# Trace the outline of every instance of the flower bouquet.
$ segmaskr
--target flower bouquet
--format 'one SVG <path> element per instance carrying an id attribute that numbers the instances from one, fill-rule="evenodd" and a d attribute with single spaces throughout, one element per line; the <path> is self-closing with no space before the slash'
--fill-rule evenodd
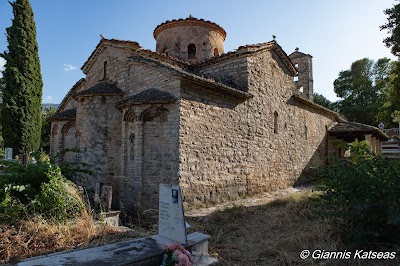
<path id="1" fill-rule="evenodd" d="M 176 243 L 169 245 L 165 245 L 164 250 L 165 252 L 163 257 L 163 261 L 161 266 L 193 266 L 193 258 L 192 254 L 181 245 Z"/>

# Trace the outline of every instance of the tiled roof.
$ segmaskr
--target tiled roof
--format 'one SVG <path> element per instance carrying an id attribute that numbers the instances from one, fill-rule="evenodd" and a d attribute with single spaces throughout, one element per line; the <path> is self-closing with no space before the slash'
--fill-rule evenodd
<path id="1" fill-rule="evenodd" d="M 352 135 L 360 134 L 364 135 L 367 134 L 371 134 L 377 136 L 381 139 L 388 140 L 389 138 L 387 135 L 378 128 L 373 126 L 368 125 L 355 122 L 343 122 L 337 124 L 328 130 L 331 135 L 341 135 L 345 134 Z"/>
<path id="2" fill-rule="evenodd" d="M 75 120 L 76 116 L 76 110 L 74 107 L 73 109 L 69 109 L 61 112 L 56 112 L 49 120 L 49 121 L 64 120 Z"/>
<path id="3" fill-rule="evenodd" d="M 297 51 L 294 52 L 289 55 L 289 57 L 293 57 L 293 58 L 306 56 L 313 57 L 309 54 L 307 54 Z"/>
<path id="4" fill-rule="evenodd" d="M 207 85 L 209 87 L 224 91 L 230 94 L 244 98 L 249 98 L 253 97 L 251 94 L 235 88 L 229 86 L 215 80 L 211 78 L 207 78 L 187 71 L 177 66 L 172 65 L 163 61 L 151 58 L 138 55 L 135 55 L 129 58 L 131 61 L 144 63 L 157 68 L 166 70 L 171 71 L 180 76 L 188 79 L 195 82 Z"/>
<path id="5" fill-rule="evenodd" d="M 344 118 L 340 116 L 340 114 L 334 111 L 320 105 L 310 100 L 304 98 L 297 94 L 295 94 L 294 93 L 293 98 L 295 101 L 298 101 L 306 105 L 315 109 L 323 112 L 334 116 L 335 117 L 337 121 L 343 122 L 347 122 Z"/>
<path id="6" fill-rule="evenodd" d="M 169 21 L 169 20 L 165 22 L 158 25 L 153 32 L 154 38 L 156 38 L 158 34 L 162 31 L 167 28 L 176 26 L 182 24 L 190 24 L 190 23 L 203 25 L 206 26 L 211 27 L 216 30 L 223 36 L 223 37 L 225 41 L 226 36 L 226 32 L 222 27 L 215 23 L 207 20 L 202 19 L 198 19 L 191 16 L 187 17 L 189 18 L 182 19 L 178 19 L 178 20 L 174 19 Z"/>
<path id="7" fill-rule="evenodd" d="M 76 93 L 73 97 L 75 98 L 81 96 L 103 95 L 121 95 L 125 93 L 115 85 L 117 84 L 108 81 L 104 81 L 99 83 L 98 83 L 92 87 L 83 91 Z"/>
<path id="8" fill-rule="evenodd" d="M 57 112 L 62 111 L 65 106 L 68 102 L 70 98 L 72 98 L 76 90 L 80 88 L 80 86 L 84 84 L 86 80 L 83 78 L 81 78 L 69 91 L 66 96 L 65 96 L 60 104 L 57 109 Z"/>
<path id="9" fill-rule="evenodd" d="M 132 96 L 127 97 L 119 101 L 115 104 L 118 109 L 126 105 L 131 105 L 149 103 L 168 103 L 176 100 L 177 98 L 175 96 L 168 92 L 153 88 L 152 89 L 148 89 L 138 93 Z"/>
<path id="10" fill-rule="evenodd" d="M 106 46 L 115 46 L 119 47 L 123 49 L 133 50 L 140 49 L 141 47 L 138 42 L 131 41 L 112 39 L 106 39 L 102 38 L 96 47 L 87 60 L 80 69 L 85 73 L 86 73 L 93 63 L 97 57 L 102 51 Z"/>
<path id="11" fill-rule="evenodd" d="M 260 51 L 267 50 L 274 50 L 282 60 L 286 66 L 293 75 L 297 75 L 297 70 L 294 65 L 290 59 L 278 43 L 274 39 L 273 41 L 262 43 L 256 44 L 252 44 L 241 46 L 235 51 L 230 52 L 222 54 L 219 56 L 215 57 L 190 65 L 190 69 L 195 70 L 202 67 L 212 65 L 216 63 L 222 62 L 230 59 L 235 58 L 241 55 L 244 55 L 256 53 Z"/>

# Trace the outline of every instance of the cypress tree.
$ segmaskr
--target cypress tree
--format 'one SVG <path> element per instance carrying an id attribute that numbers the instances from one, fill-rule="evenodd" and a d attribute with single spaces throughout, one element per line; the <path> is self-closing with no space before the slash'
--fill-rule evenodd
<path id="1" fill-rule="evenodd" d="M 43 85 L 38 54 L 38 45 L 36 39 L 36 29 L 33 12 L 29 0 L 16 0 L 12 5 L 14 17 L 12 21 L 12 26 L 6 29 L 8 45 L 8 50 L 1 55 L 6 61 L 5 69 L 3 73 L 4 85 L 3 90 L 2 127 L 2 133 L 5 147 L 12 147 L 15 154 L 33 151 L 38 149 L 40 144 L 41 130 L 41 107 L 42 89 Z"/>

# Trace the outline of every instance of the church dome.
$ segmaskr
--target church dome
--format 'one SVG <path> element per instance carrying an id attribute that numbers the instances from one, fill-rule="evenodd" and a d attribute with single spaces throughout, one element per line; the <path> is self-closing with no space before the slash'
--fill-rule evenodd
<path id="1" fill-rule="evenodd" d="M 154 31 L 154 37 L 156 40 L 156 51 L 190 63 L 195 63 L 206 60 L 214 56 L 218 56 L 224 52 L 224 43 L 226 36 L 225 30 L 220 26 L 215 23 L 201 19 L 194 18 L 190 16 L 185 19 L 167 21 L 157 26 Z"/>

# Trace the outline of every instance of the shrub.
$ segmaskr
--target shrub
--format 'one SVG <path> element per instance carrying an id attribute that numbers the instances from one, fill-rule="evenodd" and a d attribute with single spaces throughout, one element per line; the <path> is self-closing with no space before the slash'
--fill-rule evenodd
<path id="1" fill-rule="evenodd" d="M 325 214 L 330 216 L 337 217 L 336 221 L 343 230 L 343 240 L 351 247 L 356 248 L 370 246 L 377 243 L 394 244 L 400 244 L 400 162 L 396 160 L 392 160 L 379 156 L 375 156 L 366 151 L 369 147 L 364 144 L 366 143 L 357 141 L 351 145 L 352 153 L 351 160 L 339 158 L 335 158 L 331 161 L 330 165 L 316 172 L 319 179 L 320 185 L 318 189 L 324 192 L 322 196 L 322 207 Z"/>
<path id="2" fill-rule="evenodd" d="M 84 204 L 75 185 L 63 177 L 59 167 L 50 163 L 48 158 L 44 161 L 39 161 L 34 164 L 29 164 L 23 165 L 16 162 L 4 161 L 0 161 L 0 170 L 4 171 L 0 175 L 0 214 L 3 220 L 11 222 L 17 221 L 27 215 L 36 214 L 48 219 L 53 219 L 59 221 L 63 221 L 80 215 L 84 207 Z"/>

